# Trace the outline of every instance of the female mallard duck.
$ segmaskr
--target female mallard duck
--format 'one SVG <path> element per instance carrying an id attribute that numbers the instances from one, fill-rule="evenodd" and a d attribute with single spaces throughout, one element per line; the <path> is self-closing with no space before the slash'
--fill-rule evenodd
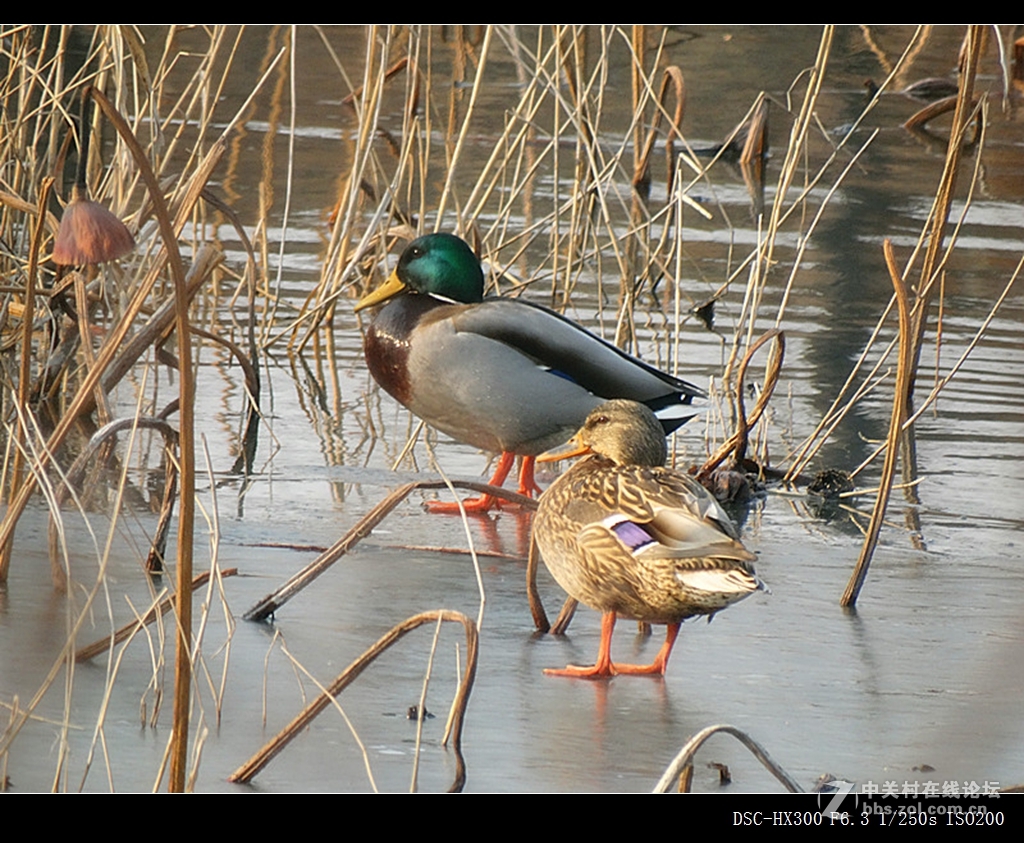
<path id="1" fill-rule="evenodd" d="M 764 587 L 750 564 L 756 557 L 740 543 L 733 523 L 712 496 L 690 476 L 664 467 L 666 444 L 660 424 L 648 408 L 632 401 L 614 399 L 593 410 L 571 442 L 577 449 L 543 456 L 544 460 L 591 453 L 561 476 L 541 496 L 532 531 L 546 565 L 557 582 L 574 598 L 604 613 L 597 663 L 591 667 L 568 666 L 563 670 L 545 670 L 549 674 L 589 678 L 606 678 L 619 674 L 664 674 L 682 620 L 697 615 L 712 615 Z M 665 642 L 651 665 L 613 664 L 610 653 L 612 632 L 617 617 L 668 624 Z"/>
<path id="2" fill-rule="evenodd" d="M 450 234 L 436 233 L 417 238 L 405 249 L 388 281 L 358 302 L 355 311 L 386 302 L 365 334 L 364 349 L 369 371 L 386 391 L 421 419 L 461 442 L 503 455 L 491 483 L 501 486 L 517 455 L 525 456 L 519 484 L 522 495 L 540 491 L 533 482 L 533 456 L 565 442 L 595 407 L 608 398 L 631 398 L 663 413 L 664 433 L 671 432 L 693 414 L 683 409 L 701 390 L 632 357 L 551 310 L 522 300 L 483 296 L 484 278 L 479 260 L 464 240 Z M 497 503 L 486 496 L 470 504 L 469 509 L 486 510 Z"/>

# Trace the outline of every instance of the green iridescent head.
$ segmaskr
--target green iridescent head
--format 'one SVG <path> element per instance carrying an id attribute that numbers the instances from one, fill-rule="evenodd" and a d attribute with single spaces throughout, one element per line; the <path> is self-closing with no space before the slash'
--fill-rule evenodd
<path id="1" fill-rule="evenodd" d="M 462 303 L 476 303 L 483 299 L 484 277 L 479 260 L 466 242 L 457 236 L 444 233 L 434 233 L 417 238 L 402 253 L 395 271 L 398 277 L 407 288 L 419 293 L 432 294 Z"/>
<path id="2" fill-rule="evenodd" d="M 479 260 L 466 242 L 453 234 L 435 233 L 416 238 L 403 252 L 395 269 L 385 283 L 364 297 L 355 307 L 355 312 L 385 302 L 403 292 L 434 295 L 454 302 L 468 304 L 480 302 L 483 298 L 484 278 Z"/>

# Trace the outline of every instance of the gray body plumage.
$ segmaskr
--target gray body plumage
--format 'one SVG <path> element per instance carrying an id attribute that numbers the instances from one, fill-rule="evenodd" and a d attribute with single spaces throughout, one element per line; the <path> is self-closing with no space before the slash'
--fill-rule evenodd
<path id="1" fill-rule="evenodd" d="M 670 402 L 677 413 L 665 421 L 666 429 L 674 429 L 693 413 L 679 402 L 685 394 L 681 382 L 643 364 L 550 311 L 515 300 L 489 299 L 472 306 L 448 305 L 428 312 L 413 332 L 408 359 L 410 394 L 406 405 L 416 415 L 458 440 L 485 450 L 535 455 L 565 442 L 581 425 L 589 413 L 611 396 L 646 402 Z"/>

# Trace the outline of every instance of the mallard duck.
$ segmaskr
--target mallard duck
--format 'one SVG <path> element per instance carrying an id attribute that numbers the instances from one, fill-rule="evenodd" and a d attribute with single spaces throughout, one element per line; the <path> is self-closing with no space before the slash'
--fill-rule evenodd
<path id="1" fill-rule="evenodd" d="M 640 400 L 660 413 L 665 433 L 673 431 L 694 413 L 685 409 L 702 390 L 632 357 L 555 312 L 523 300 L 483 296 L 484 277 L 479 260 L 464 240 L 444 232 L 416 238 L 404 251 L 387 282 L 357 302 L 356 311 L 384 303 L 365 335 L 364 350 L 370 373 L 385 390 L 417 416 L 458 441 L 502 455 L 491 484 L 502 485 L 517 455 L 526 457 L 520 475 L 520 493 L 527 495 L 540 491 L 533 480 L 533 457 L 567 440 L 593 409 L 609 397 Z M 486 496 L 468 504 L 470 509 L 485 510 L 497 503 Z M 439 505 L 434 510 L 459 511 Z"/>
<path id="2" fill-rule="evenodd" d="M 664 674 L 682 620 L 697 615 L 712 615 L 764 587 L 751 564 L 756 557 L 740 543 L 735 526 L 713 497 L 691 476 L 664 467 L 667 450 L 661 425 L 648 408 L 630 400 L 612 400 L 593 410 L 571 442 L 576 448 L 540 457 L 544 460 L 591 453 L 559 477 L 541 496 L 532 535 L 553 578 L 575 599 L 603 613 L 601 642 L 595 666 L 544 670 L 548 674 L 597 679 L 622 674 Z M 612 663 L 610 651 L 612 634 L 617 617 L 668 625 L 666 640 L 651 665 Z"/>

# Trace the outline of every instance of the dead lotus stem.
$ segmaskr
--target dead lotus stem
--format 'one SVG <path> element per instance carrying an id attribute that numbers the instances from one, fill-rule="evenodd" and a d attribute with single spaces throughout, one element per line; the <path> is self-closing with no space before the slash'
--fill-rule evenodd
<path id="1" fill-rule="evenodd" d="M 761 418 L 775 389 L 781 370 L 785 349 L 785 334 L 780 329 L 774 328 L 761 335 L 747 351 L 737 371 L 735 393 L 737 400 L 737 428 L 733 435 L 708 458 L 697 475 L 704 478 L 713 471 L 728 457 L 732 455 L 732 465 L 737 468 L 741 467 L 745 456 L 749 432 Z M 767 342 L 775 338 L 777 351 L 770 357 L 768 370 L 765 376 L 765 385 L 760 394 L 753 410 L 748 418 L 745 411 L 745 403 L 743 395 L 743 383 L 747 367 L 754 354 Z"/>
<path id="2" fill-rule="evenodd" d="M 883 312 L 859 357 L 829 408 L 823 415 L 815 429 L 796 450 L 792 465 L 783 479 L 787 483 L 793 481 L 812 461 L 837 426 L 856 405 L 858 401 L 886 377 L 884 373 L 875 381 L 875 376 L 887 359 L 898 338 L 893 338 L 864 380 L 864 384 L 858 388 L 844 406 L 840 407 L 841 402 L 853 384 L 857 374 L 865 363 L 886 318 L 895 302 L 894 296 Z"/>
<path id="3" fill-rule="evenodd" d="M 528 601 L 536 630 L 541 633 L 550 633 L 554 635 L 560 635 L 564 634 L 573 617 L 579 602 L 573 597 L 567 597 L 553 626 L 548 620 L 537 586 L 536 578 L 540 553 L 535 541 L 531 541 L 526 573 Z"/>
<path id="4" fill-rule="evenodd" d="M 456 760 L 456 775 L 449 792 L 461 791 L 465 782 L 465 766 L 461 751 L 461 735 L 465 712 L 475 678 L 478 652 L 478 638 L 477 627 L 472 619 L 459 612 L 448 610 L 436 610 L 415 615 L 392 628 L 353 662 L 315 699 L 308 704 L 284 729 L 230 776 L 228 780 L 235 783 L 247 783 L 257 774 L 300 733 L 306 729 L 318 715 L 378 657 L 411 631 L 427 623 L 453 622 L 462 624 L 466 633 L 467 659 L 466 667 L 453 704 L 454 710 L 452 747 Z"/>
<path id="5" fill-rule="evenodd" d="M 909 118 L 902 127 L 912 132 L 921 131 L 927 123 L 933 119 L 956 109 L 958 95 L 953 95 L 926 105 Z M 976 107 L 978 100 L 971 100 L 971 108 Z"/>
<path id="6" fill-rule="evenodd" d="M 412 492 L 418 489 L 435 489 L 448 488 L 448 482 L 441 480 L 422 480 L 407 483 L 390 493 L 351 528 L 339 541 L 291 578 L 283 585 L 250 608 L 242 617 L 249 621 L 261 621 L 266 619 L 323 573 L 363 539 L 403 500 Z M 497 497 L 530 509 L 535 509 L 538 503 L 534 500 L 502 488 L 479 482 L 451 480 L 451 486 Z"/>
<path id="7" fill-rule="evenodd" d="M 723 733 L 731 735 L 740 741 L 791 793 L 799 793 L 804 791 L 799 785 L 769 754 L 759 743 L 743 730 L 727 724 L 718 724 L 705 728 L 690 738 L 670 764 L 653 790 L 654 793 L 667 793 L 672 785 L 688 766 L 692 766 L 692 759 L 700 747 L 714 734 Z"/>
<path id="8" fill-rule="evenodd" d="M 531 540 L 527 562 L 526 577 L 528 602 L 535 627 L 539 633 L 547 633 L 551 628 L 537 588 L 536 578 L 540 553 L 536 543 L 531 536 Z"/>
<path id="9" fill-rule="evenodd" d="M 575 614 L 578 607 L 578 601 L 574 598 L 570 596 L 564 602 L 560 612 L 550 630 L 552 635 L 564 635 Z M 650 634 L 649 627 L 647 634 Z"/>
<path id="10" fill-rule="evenodd" d="M 124 430 L 151 429 L 157 430 L 163 435 L 166 449 L 172 452 L 177 442 L 177 433 L 164 419 L 149 417 L 133 417 L 119 419 L 109 422 L 91 437 L 88 444 L 78 456 L 57 488 L 55 498 L 55 510 L 50 512 L 48 531 L 48 538 L 50 558 L 54 579 L 54 587 L 60 589 L 63 584 L 63 572 L 59 562 L 59 555 L 56 514 L 73 489 L 80 484 L 87 468 L 100 447 Z"/>
<path id="11" fill-rule="evenodd" d="M 633 179 L 633 186 L 642 191 L 646 200 L 650 183 L 650 160 L 663 116 L 668 111 L 665 107 L 670 90 L 675 96 L 675 109 L 670 119 L 666 140 L 667 174 L 667 188 L 666 195 L 670 197 L 672 193 L 674 173 L 674 139 L 680 136 L 679 130 L 685 113 L 686 93 L 684 77 L 679 67 L 674 65 L 665 68 L 657 100 L 659 107 L 655 111 L 654 117 L 636 164 Z"/>
<path id="12" fill-rule="evenodd" d="M 256 453 L 255 430 L 258 429 L 260 382 L 258 370 L 240 346 L 226 338 L 201 328 L 193 327 L 191 332 L 222 346 L 229 351 L 236 360 L 243 372 L 245 386 L 246 400 L 249 407 L 250 418 L 257 418 L 257 426 L 247 422 L 246 435 L 242 444 L 242 453 L 235 465 L 235 471 L 240 472 L 243 467 L 251 467 L 251 458 L 247 457 L 247 453 Z"/>
<path id="13" fill-rule="evenodd" d="M 138 286 L 123 316 L 110 332 L 96 359 L 96 366 L 86 373 L 76 393 L 48 439 L 37 468 L 40 472 L 53 458 L 81 414 L 92 410 L 94 398 L 94 390 L 97 380 L 107 369 L 150 294 L 157 279 L 162 273 L 167 256 L 167 250 L 163 248 L 143 280 Z M 10 504 L 0 525 L 0 548 L 6 547 L 11 541 L 18 521 L 37 485 L 33 475 L 28 477 L 16 495 L 12 495 Z M 224 145 L 220 143 L 212 148 L 193 177 L 193 184 L 197 181 L 206 182 L 224 150 Z M 174 229 L 179 231 L 191 212 L 192 204 L 184 202 L 179 206 Z M 189 190 L 188 199 L 198 198 L 199 189 Z M 139 355 L 150 345 L 149 341 L 139 351 Z M 171 318 L 174 312 L 172 303 L 170 310 Z"/>
<path id="14" fill-rule="evenodd" d="M 899 318 L 899 355 L 892 413 L 885 457 L 878 492 L 864 543 L 853 573 L 841 600 L 841 606 L 848 607 L 855 605 L 866 576 L 882 524 L 892 485 L 898 450 L 897 445 L 907 413 L 908 390 L 910 385 L 910 372 L 912 365 L 912 330 L 909 299 L 906 286 L 897 267 L 890 239 L 885 239 L 884 244 L 885 258 L 897 299 Z"/>

